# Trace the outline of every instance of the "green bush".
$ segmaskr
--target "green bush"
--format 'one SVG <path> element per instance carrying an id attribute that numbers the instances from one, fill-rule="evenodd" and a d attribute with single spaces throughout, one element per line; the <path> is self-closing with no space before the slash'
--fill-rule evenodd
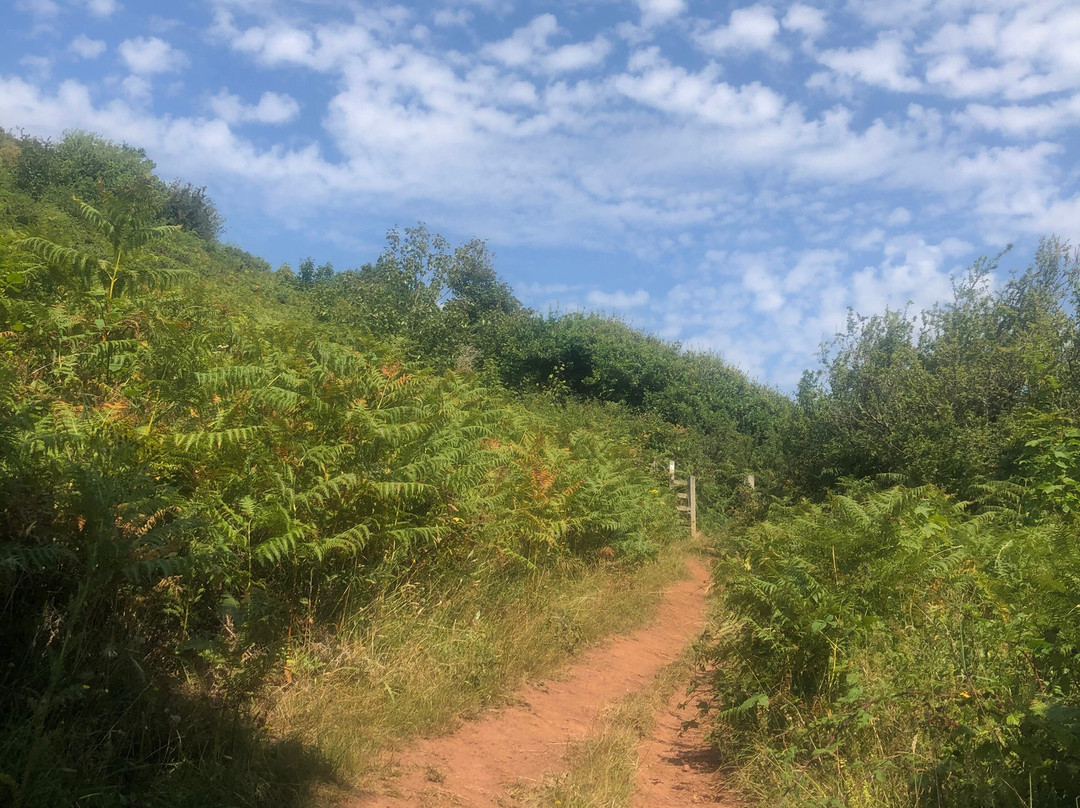
<path id="1" fill-rule="evenodd" d="M 729 616 L 714 642 L 716 735 L 745 767 L 742 777 L 779 805 L 945 805 L 956 806 L 1073 805 L 1080 794 L 1080 615 L 1074 594 L 1080 590 L 1080 553 L 1071 530 L 1056 520 L 1026 525 L 1016 507 L 1017 486 L 999 485 L 984 494 L 1012 504 L 972 513 L 969 505 L 929 486 L 832 495 L 820 506 L 773 510 L 768 520 L 732 538 L 716 570 Z"/>

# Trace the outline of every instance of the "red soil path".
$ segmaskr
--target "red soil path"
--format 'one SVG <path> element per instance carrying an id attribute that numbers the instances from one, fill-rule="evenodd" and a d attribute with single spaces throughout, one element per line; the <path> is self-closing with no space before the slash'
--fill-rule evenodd
<path id="1" fill-rule="evenodd" d="M 689 564 L 690 579 L 676 583 L 666 591 L 651 624 L 628 635 L 616 637 L 585 652 L 556 680 L 526 686 L 516 694 L 514 706 L 492 712 L 466 723 L 450 735 L 418 741 L 397 757 L 401 775 L 387 780 L 375 791 L 358 794 L 350 808 L 403 808 L 449 806 L 464 808 L 503 808 L 516 803 L 507 793 L 508 785 L 536 783 L 562 767 L 566 744 L 586 737 L 601 709 L 648 684 L 663 666 L 675 659 L 703 629 L 709 573 L 703 564 L 693 559 Z M 649 772 L 643 786 L 685 775 L 682 759 L 666 766 L 646 755 L 642 760 Z M 676 788 L 672 794 L 644 804 L 661 808 L 701 804 L 688 796 L 706 794 L 707 787 L 689 790 Z M 654 748 L 662 753 L 669 724 L 662 721 Z"/>
<path id="2" fill-rule="evenodd" d="M 633 804 L 634 808 L 684 808 L 688 806 L 718 805 L 733 808 L 738 804 L 723 789 L 717 773 L 719 764 L 717 751 L 704 739 L 705 731 L 702 727 L 693 727 L 683 730 L 683 725 L 697 717 L 696 699 L 687 696 L 681 687 L 658 717 L 652 731 L 639 748 L 639 762 L 636 781 L 637 788 Z"/>

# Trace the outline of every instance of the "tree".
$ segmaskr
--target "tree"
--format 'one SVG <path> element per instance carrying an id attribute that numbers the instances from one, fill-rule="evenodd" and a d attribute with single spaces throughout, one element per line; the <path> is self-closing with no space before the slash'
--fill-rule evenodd
<path id="1" fill-rule="evenodd" d="M 484 241 L 475 238 L 455 250 L 452 263 L 447 268 L 446 284 L 453 296 L 446 308 L 460 310 L 470 325 L 485 324 L 490 318 L 521 311 L 521 304 L 509 287 L 494 270 L 493 258 Z"/>
<path id="2" fill-rule="evenodd" d="M 166 223 L 180 225 L 209 243 L 216 241 L 224 228 L 225 220 L 209 197 L 205 186 L 198 187 L 191 183 L 176 180 L 167 187 L 167 195 L 162 212 L 162 216 Z"/>
<path id="3" fill-rule="evenodd" d="M 18 141 L 18 154 L 14 161 L 13 182 L 15 188 L 27 194 L 37 201 L 58 180 L 59 168 L 54 145 L 47 140 L 25 137 Z"/>

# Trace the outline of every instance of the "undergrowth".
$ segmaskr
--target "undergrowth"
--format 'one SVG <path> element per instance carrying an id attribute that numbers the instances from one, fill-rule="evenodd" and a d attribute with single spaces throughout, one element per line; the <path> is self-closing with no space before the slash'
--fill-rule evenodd
<path id="1" fill-rule="evenodd" d="M 350 783 L 369 782 L 387 776 L 390 759 L 385 754 L 415 735 L 436 733 L 496 702 L 519 686 L 526 677 L 542 677 L 589 643 L 615 632 L 628 630 L 647 620 L 667 585 L 684 572 L 685 549 L 672 547 L 658 563 L 629 567 L 619 564 L 594 564 L 568 558 L 543 571 L 496 576 L 448 575 L 423 585 L 402 590 L 374 604 L 342 635 L 298 649 L 296 679 L 277 696 L 267 718 L 275 729 L 319 750 Z"/>
<path id="2" fill-rule="evenodd" d="M 603 552 L 629 567 L 653 559 L 674 534 L 677 514 L 645 447 L 641 421 L 623 407 L 555 400 L 542 392 L 514 396 L 467 370 L 442 372 L 403 359 L 392 341 L 323 326 L 289 274 L 273 273 L 251 256 L 157 223 L 152 177 L 137 171 L 127 197 L 102 190 L 93 203 L 53 196 L 34 201 L 0 188 L 0 214 L 30 227 L 0 240 L 0 794 L 18 806 L 163 804 L 284 805 L 302 800 L 311 780 L 348 776 L 350 755 L 314 729 L 294 732 L 265 719 L 317 684 L 371 679 L 390 735 L 427 730 L 457 711 L 481 703 L 521 670 L 526 649 L 483 636 L 513 633 L 484 622 L 491 611 L 536 610 L 536 642 L 563 647 L 614 623 L 583 618 L 569 602 L 565 620 L 547 610 Z M 449 626 L 424 655 L 411 645 L 412 630 L 430 620 Z M 391 663 L 394 631 L 400 632 L 401 661 L 432 668 L 416 675 Z M 485 694 L 471 701 L 452 698 L 452 681 Z M 400 706 L 410 701 L 436 704 L 429 716 Z M 636 579 L 604 574 L 605 587 Z"/>
<path id="3" fill-rule="evenodd" d="M 716 572 L 728 618 L 717 631 L 711 651 L 715 667 L 714 740 L 741 766 L 740 787 L 775 806 L 1074 806 L 1080 797 L 1080 605 L 1080 550 L 1075 540 L 1075 522 L 1062 518 L 1033 519 L 1032 497 L 1042 490 L 1005 483 L 982 488 L 983 506 L 961 501 L 931 486 L 873 492 L 866 486 L 830 497 L 823 505 L 772 509 L 767 520 L 727 538 Z"/>

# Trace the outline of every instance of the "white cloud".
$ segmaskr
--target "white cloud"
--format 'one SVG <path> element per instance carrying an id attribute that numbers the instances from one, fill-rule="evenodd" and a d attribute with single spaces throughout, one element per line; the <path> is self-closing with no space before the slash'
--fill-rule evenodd
<path id="1" fill-rule="evenodd" d="M 1043 137 L 1058 133 L 1063 129 L 1080 125 L 1080 93 L 1047 104 L 994 106 L 985 104 L 970 104 L 956 115 L 956 120 L 961 123 L 1000 133 L 1014 138 Z"/>
<path id="2" fill-rule="evenodd" d="M 950 54 L 932 61 L 926 71 L 926 78 L 929 83 L 936 85 L 950 95 L 960 97 L 995 95 L 1004 92 L 1011 87 L 1017 87 L 1027 74 L 1026 67 L 1019 63 L 988 67 L 973 67 L 967 57 L 961 54 Z"/>
<path id="3" fill-rule="evenodd" d="M 441 27 L 462 27 L 467 26 L 474 16 L 470 10 L 462 8 L 456 9 L 443 8 L 436 11 L 432 16 L 432 20 L 435 25 Z"/>
<path id="4" fill-rule="evenodd" d="M 647 28 L 667 22 L 684 13 L 686 9 L 686 0 L 635 0 L 641 12 L 641 21 L 643 26 Z"/>
<path id="5" fill-rule="evenodd" d="M 19 60 L 19 64 L 26 68 L 28 72 L 34 75 L 40 80 L 47 78 L 50 74 L 52 70 L 52 62 L 49 58 L 38 55 L 26 55 Z"/>
<path id="6" fill-rule="evenodd" d="M 695 41 L 706 50 L 712 52 L 769 50 L 773 45 L 780 26 L 772 10 L 769 6 L 755 5 L 733 11 L 726 26 L 699 30 L 695 36 Z"/>
<path id="7" fill-rule="evenodd" d="M 801 292 L 806 289 L 836 282 L 840 267 L 848 256 L 844 251 L 837 249 L 819 249 L 808 249 L 800 255 L 793 266 L 783 278 L 782 285 L 785 292 L 789 294 Z"/>
<path id="8" fill-rule="evenodd" d="M 102 17 L 109 17 L 119 9 L 119 3 L 115 0 L 86 0 L 87 9 L 94 15 Z"/>
<path id="9" fill-rule="evenodd" d="M 118 48 L 121 58 L 132 73 L 142 75 L 178 71 L 187 66 L 188 58 L 184 53 L 175 49 L 167 42 L 157 37 L 138 37 L 121 42 Z"/>
<path id="10" fill-rule="evenodd" d="M 812 39 L 822 36 L 827 28 L 826 16 L 823 11 L 811 6 L 797 3 L 791 6 L 781 22 L 786 29 L 800 32 Z"/>
<path id="11" fill-rule="evenodd" d="M 920 47 L 921 51 L 928 53 L 952 53 L 969 49 L 992 53 L 999 49 L 1001 18 L 997 13 L 982 13 L 973 15 L 964 23 L 950 21 L 945 23 Z"/>
<path id="12" fill-rule="evenodd" d="M 604 37 L 597 37 L 589 42 L 568 44 L 543 55 L 540 62 L 545 72 L 560 73 L 580 70 L 600 65 L 611 52 L 611 45 Z"/>
<path id="13" fill-rule="evenodd" d="M 555 49 L 548 40 L 560 32 L 557 20 L 553 14 L 544 14 L 535 18 L 527 25 L 517 29 L 509 38 L 487 44 L 482 50 L 482 54 L 508 67 L 529 69 L 552 73 L 575 71 L 601 64 L 611 51 L 611 45 L 604 37 L 598 36 L 589 42 L 567 44 Z"/>
<path id="14" fill-rule="evenodd" d="M 926 76 L 940 91 L 955 97 L 984 97 L 998 95 L 1014 100 L 1027 100 L 1046 94 L 1080 89 L 1080 53 L 1074 45 L 1080 36 L 1080 9 L 1071 0 L 1043 0 L 1038 3 L 1022 4 L 1004 3 L 966 18 L 946 20 L 919 49 L 929 57 Z"/>
<path id="15" fill-rule="evenodd" d="M 50 19 L 58 17 L 60 13 L 60 5 L 54 0 L 16 0 L 15 5 L 16 9 L 30 14 L 35 17 L 41 19 Z"/>
<path id="16" fill-rule="evenodd" d="M 632 293 L 620 290 L 610 293 L 597 290 L 590 291 L 586 296 L 587 304 L 595 309 L 608 310 L 616 310 L 639 307 L 647 304 L 651 296 L 644 290 L 640 289 Z"/>
<path id="17" fill-rule="evenodd" d="M 73 53 L 84 59 L 95 59 L 102 55 L 107 49 L 106 43 L 102 40 L 97 40 L 91 39 L 84 34 L 79 34 L 69 45 L 69 50 Z"/>
<path id="18" fill-rule="evenodd" d="M 152 86 L 149 80 L 142 76 L 136 75 L 128 75 L 121 83 L 122 90 L 129 99 L 138 104 L 143 104 L 151 100 L 152 96 Z"/>
<path id="19" fill-rule="evenodd" d="M 913 92 L 921 88 L 919 80 L 909 75 L 910 63 L 904 44 L 897 38 L 882 34 L 873 46 L 862 48 L 825 50 L 817 55 L 818 60 L 843 77 L 857 80 L 869 85 L 879 87 L 896 92 Z"/>
<path id="20" fill-rule="evenodd" d="M 261 62 L 270 65 L 289 63 L 311 64 L 313 54 L 314 41 L 311 35 L 305 31 L 283 25 L 278 25 L 270 28 L 252 27 L 233 40 L 232 45 L 238 50 L 256 54 Z"/>
<path id="21" fill-rule="evenodd" d="M 906 208 L 901 206 L 894 209 L 890 212 L 885 221 L 885 224 L 891 227 L 895 227 L 907 224 L 911 222 L 912 218 L 911 212 Z"/>
<path id="22" fill-rule="evenodd" d="M 742 287 L 751 294 L 753 308 L 760 312 L 772 312 L 782 307 L 785 301 L 780 282 L 771 269 L 767 255 L 737 255 L 734 262 L 741 275 Z"/>
<path id="23" fill-rule="evenodd" d="M 926 309 L 937 302 L 951 298 L 951 275 L 962 268 L 949 261 L 971 254 L 973 246 L 959 239 L 949 238 L 936 245 L 928 244 L 922 236 L 906 235 L 887 240 L 884 250 L 885 259 L 879 266 L 869 266 L 855 273 L 850 283 L 851 294 L 850 305 L 861 314 L 881 313 L 886 307 L 901 309 L 910 302 L 918 310 Z"/>
<path id="24" fill-rule="evenodd" d="M 263 93 L 257 104 L 247 104 L 238 96 L 234 95 L 223 89 L 209 100 L 210 107 L 217 116 L 228 123 L 232 124 L 249 122 L 269 124 L 283 124 L 299 116 L 300 104 L 288 94 L 280 94 L 270 91 Z"/>
<path id="25" fill-rule="evenodd" d="M 630 60 L 630 72 L 615 76 L 613 86 L 629 98 L 658 110 L 701 119 L 715 125 L 734 128 L 751 127 L 780 119 L 786 105 L 780 95 L 757 82 L 738 87 L 719 80 L 719 67 L 712 65 L 697 73 L 691 73 L 661 57 L 658 48 L 637 52 Z"/>
<path id="26" fill-rule="evenodd" d="M 523 67 L 535 59 L 537 54 L 548 49 L 548 39 L 558 31 L 557 18 L 552 14 L 548 13 L 537 16 L 527 25 L 515 30 L 511 36 L 503 40 L 488 44 L 482 50 L 483 54 L 509 67 Z"/>

